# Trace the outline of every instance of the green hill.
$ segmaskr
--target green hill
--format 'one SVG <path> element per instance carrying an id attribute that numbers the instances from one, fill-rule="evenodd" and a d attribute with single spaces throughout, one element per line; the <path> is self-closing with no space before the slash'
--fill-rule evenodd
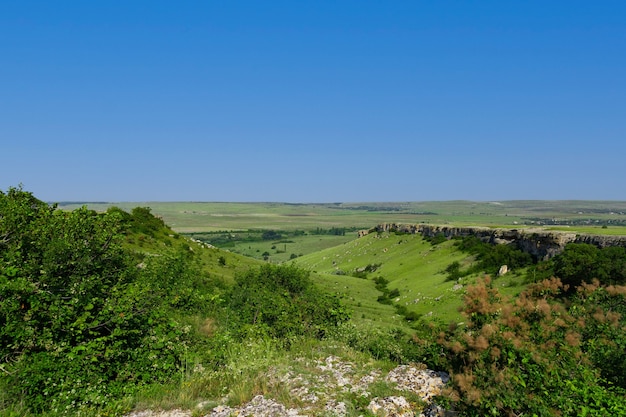
<path id="1" fill-rule="evenodd" d="M 463 321 L 460 312 L 465 287 L 482 274 L 478 273 L 456 280 L 449 280 L 445 270 L 453 261 L 465 266 L 473 264 L 474 258 L 456 247 L 453 240 L 433 245 L 418 234 L 379 233 L 367 235 L 344 244 L 298 258 L 292 262 L 316 273 L 316 278 L 325 288 L 343 294 L 345 299 L 358 313 L 354 316 L 389 323 L 389 308 L 382 308 L 380 303 L 374 301 L 383 293 L 375 289 L 374 278 L 381 277 L 388 281 L 387 288 L 400 293 L 391 299 L 393 305 L 402 306 L 421 317 L 445 323 Z M 517 293 L 524 288 L 520 274 L 524 271 L 514 271 L 497 279 L 497 284 L 508 293 Z M 392 321 L 397 322 L 399 318 L 392 315 Z"/>
<path id="2" fill-rule="evenodd" d="M 124 247 L 130 251 L 139 263 L 148 258 L 158 256 L 181 249 L 194 253 L 199 258 L 203 271 L 212 276 L 222 279 L 226 282 L 233 283 L 235 275 L 262 263 L 252 258 L 243 256 L 209 245 L 197 240 L 185 237 L 171 229 L 162 219 L 152 214 L 150 207 L 136 207 L 128 211 L 123 210 L 117 207 L 109 207 L 106 212 L 110 214 L 115 214 L 121 217 L 124 238 L 123 243 Z"/>

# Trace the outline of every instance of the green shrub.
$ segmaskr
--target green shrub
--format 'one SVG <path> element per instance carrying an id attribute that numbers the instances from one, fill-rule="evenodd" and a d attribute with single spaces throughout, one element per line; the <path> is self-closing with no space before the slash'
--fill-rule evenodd
<path id="1" fill-rule="evenodd" d="M 440 232 L 431 237 L 427 237 L 424 239 L 431 243 L 431 245 L 435 246 L 447 241 L 448 240 L 446 236 L 442 233 Z"/>
<path id="2" fill-rule="evenodd" d="M 456 244 L 458 248 L 471 254 L 476 255 L 477 263 L 471 268 L 464 272 L 462 276 L 476 272 L 485 272 L 495 276 L 502 265 L 506 265 L 511 269 L 516 269 L 528 266 L 533 264 L 534 260 L 531 255 L 517 248 L 511 244 L 498 244 L 494 245 L 481 241 L 477 236 L 469 236 L 457 239 Z M 459 269 L 454 270 L 455 266 L 451 266 L 452 270 L 448 272 L 450 278 L 462 273 Z"/>
<path id="3" fill-rule="evenodd" d="M 438 341 L 444 349 L 457 397 L 455 408 L 465 415 L 617 415 L 626 413 L 626 391 L 608 382 L 608 378 L 618 376 L 603 374 L 599 361 L 615 355 L 623 346 L 622 342 L 615 343 L 612 353 L 598 357 L 594 347 L 609 340 L 623 341 L 625 327 L 618 314 L 590 302 L 588 297 L 603 291 L 597 286 L 583 290 L 590 294 L 583 302 L 575 300 L 567 305 L 559 301 L 565 288 L 557 278 L 531 286 L 513 302 L 503 295 L 486 279 L 468 289 L 463 313 L 468 319 L 466 327 L 452 328 L 440 336 Z M 612 292 L 624 302 L 625 289 L 613 289 Z M 596 322 L 611 327 L 600 331 Z"/>
<path id="4" fill-rule="evenodd" d="M 21 404 L 36 414 L 53 409 L 64 411 L 98 408 L 142 385 L 166 381 L 176 374 L 187 346 L 187 330 L 168 315 L 169 302 L 187 308 L 195 302 L 187 277 L 193 276 L 187 253 L 174 258 L 160 257 L 143 270 L 136 267 L 133 258 L 121 246 L 123 226 L 128 217 L 115 209 L 101 215 L 83 208 L 70 212 L 59 211 L 20 189 L 11 188 L 7 193 L 0 193 L 0 354 L 3 363 L 0 375 L 0 388 L 14 404 Z M 132 212 L 146 220 L 149 213 L 145 209 Z M 147 223 L 162 225 L 158 219 Z"/>
<path id="5" fill-rule="evenodd" d="M 566 246 L 564 251 L 555 257 L 553 261 L 555 275 L 562 279 L 564 283 L 568 285 L 573 289 L 584 281 L 591 282 L 592 279 L 597 279 L 602 284 L 622 284 L 626 283 L 626 248 L 620 247 L 609 247 L 601 249 L 589 244 L 577 244 L 571 243 Z"/>
<path id="6" fill-rule="evenodd" d="M 460 264 L 458 261 L 454 261 L 447 267 L 446 267 L 445 271 L 448 275 L 446 279 L 448 281 L 454 281 L 461 277 L 462 276 L 460 270 Z"/>
<path id="7" fill-rule="evenodd" d="M 310 281 L 308 272 L 293 266 L 280 266 L 268 264 L 238 275 L 230 297 L 232 314 L 236 317 L 240 327 L 253 326 L 263 328 L 273 336 L 282 337 L 289 335 L 306 335 L 321 338 L 329 329 L 348 319 L 348 313 L 337 298 L 321 291 Z"/>

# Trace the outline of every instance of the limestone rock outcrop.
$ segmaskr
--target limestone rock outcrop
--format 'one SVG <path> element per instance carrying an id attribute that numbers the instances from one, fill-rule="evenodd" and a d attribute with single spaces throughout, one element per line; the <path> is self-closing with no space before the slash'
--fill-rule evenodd
<path id="1" fill-rule="evenodd" d="M 562 252 L 568 243 L 583 243 L 592 244 L 601 248 L 612 246 L 626 246 L 626 236 L 616 236 L 581 234 L 532 228 L 524 229 L 510 229 L 479 227 L 465 227 L 443 226 L 424 224 L 407 224 L 383 223 L 372 229 L 377 232 L 397 232 L 413 234 L 419 233 L 426 237 L 433 237 L 442 235 L 449 239 L 454 237 L 475 236 L 486 242 L 493 244 L 514 244 L 521 250 L 530 254 L 538 259 L 546 260 Z"/>

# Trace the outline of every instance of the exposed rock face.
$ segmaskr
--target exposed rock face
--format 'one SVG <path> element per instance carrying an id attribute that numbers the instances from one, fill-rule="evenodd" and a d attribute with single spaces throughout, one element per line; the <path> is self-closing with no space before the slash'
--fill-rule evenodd
<path id="1" fill-rule="evenodd" d="M 419 233 L 427 237 L 433 237 L 441 234 L 447 238 L 469 236 L 475 236 L 486 242 L 494 244 L 514 244 L 520 249 L 541 260 L 548 259 L 562 252 L 567 243 L 583 243 L 592 244 L 601 248 L 612 246 L 626 246 L 626 236 L 608 236 L 580 234 L 556 231 L 548 231 L 541 229 L 495 229 L 484 227 L 455 227 L 420 224 L 407 224 L 385 223 L 377 226 L 373 229 L 378 232 L 384 232 L 395 231 L 413 234 Z"/>

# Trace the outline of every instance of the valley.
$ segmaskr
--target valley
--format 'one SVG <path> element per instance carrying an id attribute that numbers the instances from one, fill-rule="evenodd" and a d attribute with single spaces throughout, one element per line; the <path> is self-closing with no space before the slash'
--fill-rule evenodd
<path id="1" fill-rule="evenodd" d="M 0 392 L 0 416 L 65 415 L 186 416 L 269 415 L 346 416 L 530 414 L 547 415 L 618 415 L 626 410 L 623 349 L 626 345 L 626 250 L 623 246 L 625 202 L 457 202 L 325 204 L 241 203 L 100 203 L 47 205 L 19 188 L 0 194 L 0 256 L 0 304 L 4 345 Z M 539 247 L 558 247 L 544 257 Z"/>

